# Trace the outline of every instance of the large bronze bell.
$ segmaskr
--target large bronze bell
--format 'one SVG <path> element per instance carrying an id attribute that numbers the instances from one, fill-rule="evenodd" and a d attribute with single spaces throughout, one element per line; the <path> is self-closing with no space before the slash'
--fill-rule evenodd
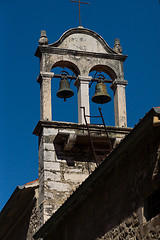
<path id="1" fill-rule="evenodd" d="M 70 89 L 70 85 L 69 81 L 65 78 L 62 78 L 59 85 L 59 90 L 56 95 L 57 95 L 57 97 L 65 99 L 63 100 L 66 101 L 66 98 L 69 98 L 73 96 L 74 94 L 74 92 Z"/>
<path id="2" fill-rule="evenodd" d="M 92 96 L 92 101 L 95 103 L 99 104 L 103 104 L 108 102 L 111 101 L 111 97 L 109 95 L 107 91 L 106 84 L 101 81 L 97 83 L 95 89 L 95 93 L 93 97 Z"/>

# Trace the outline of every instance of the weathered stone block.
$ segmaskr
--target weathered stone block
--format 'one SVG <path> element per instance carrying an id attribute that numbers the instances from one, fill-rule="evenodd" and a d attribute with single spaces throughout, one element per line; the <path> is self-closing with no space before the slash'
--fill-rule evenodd
<path id="1" fill-rule="evenodd" d="M 44 220 L 44 224 L 50 217 L 50 216 L 46 214 L 45 213 L 43 218 Z M 40 240 L 42 240 L 41 238 Z"/>
<path id="2" fill-rule="evenodd" d="M 44 215 L 49 216 L 51 216 L 53 212 L 53 206 L 48 204 L 46 204 L 44 210 Z"/>
<path id="3" fill-rule="evenodd" d="M 44 173 L 44 179 L 48 181 L 48 180 L 51 181 L 61 181 L 61 173 L 60 172 L 56 172 L 46 171 Z"/>
<path id="4" fill-rule="evenodd" d="M 66 173 L 64 174 L 64 178 L 66 181 L 75 182 L 80 182 L 80 183 L 84 181 L 88 176 L 87 174 L 82 174 L 70 173 Z"/>
<path id="5" fill-rule="evenodd" d="M 44 150 L 49 151 L 54 151 L 55 149 L 54 144 L 52 143 L 44 143 Z"/>
<path id="6" fill-rule="evenodd" d="M 45 197 L 53 199 L 54 195 L 53 192 L 45 191 L 44 194 Z"/>
<path id="7" fill-rule="evenodd" d="M 56 135 L 57 135 L 58 131 L 58 129 L 50 128 L 44 128 L 43 131 L 43 136 Z"/>
<path id="8" fill-rule="evenodd" d="M 55 152 L 53 151 L 44 151 L 44 161 L 50 162 L 54 161 L 56 157 L 55 156 Z"/>
<path id="9" fill-rule="evenodd" d="M 68 183 L 58 182 L 48 181 L 46 185 L 48 185 L 46 186 L 52 190 L 54 190 L 62 192 L 70 191 L 71 189 L 70 185 Z"/>
<path id="10" fill-rule="evenodd" d="M 67 173 L 82 173 L 82 169 L 78 168 L 76 168 L 70 167 L 69 169 L 69 166 L 66 170 Z"/>
<path id="11" fill-rule="evenodd" d="M 47 170 L 56 171 L 60 171 L 60 163 L 58 162 L 44 162 L 44 169 Z"/>

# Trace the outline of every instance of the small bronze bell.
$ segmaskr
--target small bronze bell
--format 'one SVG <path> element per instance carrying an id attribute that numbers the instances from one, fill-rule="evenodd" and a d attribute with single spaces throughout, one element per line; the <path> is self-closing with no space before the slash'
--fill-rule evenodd
<path id="1" fill-rule="evenodd" d="M 69 81 L 65 78 L 62 78 L 59 85 L 60 85 L 59 90 L 56 95 L 57 95 L 57 97 L 65 99 L 63 100 L 66 101 L 66 98 L 69 98 L 73 96 L 74 94 L 74 92 L 70 89 L 70 85 Z"/>
<path id="2" fill-rule="evenodd" d="M 111 98 L 107 92 L 106 84 L 101 81 L 97 83 L 95 89 L 95 93 L 93 97 L 92 96 L 92 101 L 95 103 L 99 104 L 103 104 L 108 102 L 111 101 Z"/>

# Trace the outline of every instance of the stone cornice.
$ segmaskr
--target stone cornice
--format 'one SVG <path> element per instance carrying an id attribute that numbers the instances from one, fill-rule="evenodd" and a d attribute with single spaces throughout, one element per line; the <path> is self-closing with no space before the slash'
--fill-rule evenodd
<path id="1" fill-rule="evenodd" d="M 44 47 L 44 45 L 42 46 L 38 46 L 38 47 L 35 53 L 35 56 L 41 58 L 43 52 L 44 53 L 51 54 L 66 55 L 81 56 L 83 57 L 98 58 L 110 59 L 122 61 L 124 62 L 126 60 L 127 56 L 128 55 L 124 55 L 109 53 L 104 53 L 88 52 L 75 50 L 67 49 L 58 48 L 46 45 Z"/>
<path id="2" fill-rule="evenodd" d="M 65 129 L 67 128 L 68 129 L 84 131 L 85 129 L 87 132 L 87 128 L 85 124 L 72 123 L 68 122 L 49 121 L 44 121 L 40 120 L 36 126 L 33 132 L 34 135 L 39 136 L 41 133 L 44 127 L 47 128 Z M 133 128 L 125 127 L 107 126 L 108 133 L 109 132 L 110 132 L 122 134 L 128 134 L 132 129 Z M 104 126 L 102 125 L 90 124 L 90 127 L 91 131 L 96 131 L 94 132 L 102 131 L 103 128 L 104 130 Z"/>

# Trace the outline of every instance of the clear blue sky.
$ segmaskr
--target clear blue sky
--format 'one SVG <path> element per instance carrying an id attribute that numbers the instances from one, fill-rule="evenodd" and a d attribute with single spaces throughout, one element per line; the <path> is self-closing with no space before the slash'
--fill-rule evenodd
<path id="1" fill-rule="evenodd" d="M 0 25 L 1 33 L 0 42 L 1 50 L 0 58 L 1 62 L 0 67 L 0 109 L 1 113 L 0 122 L 0 129 L 1 133 L 0 142 L 0 210 L 18 185 L 22 185 L 38 178 L 38 138 L 31 134 L 40 118 L 39 95 L 39 86 L 36 79 L 39 74 L 39 59 L 34 56 L 38 43 L 41 30 L 46 30 L 50 43 L 57 41 L 62 34 L 67 30 L 71 28 L 78 27 L 78 5 L 67 0 L 61 0 L 57 1 L 45 0 L 24 1 L 16 0 L 1 0 L 0 5 Z M 160 97 L 159 99 L 160 88 L 160 8 L 158 0 L 137 0 L 133 1 L 121 0 L 89 0 L 90 5 L 83 5 L 81 9 L 82 15 L 82 26 L 95 31 L 103 37 L 111 48 L 114 46 L 114 39 L 119 37 L 124 52 L 128 57 L 124 64 L 125 79 L 129 82 L 126 89 L 127 105 L 128 126 L 132 127 L 154 106 L 160 106 Z M 77 122 L 76 90 L 75 97 L 70 99 L 65 103 L 59 99 L 56 99 L 55 94 L 58 89 L 57 82 L 53 84 L 53 120 L 57 120 Z M 103 111 L 107 125 L 114 125 L 113 108 L 113 102 L 103 106 Z M 97 109 L 96 105 L 92 103 L 91 110 L 96 113 Z M 109 94 L 113 95 L 108 86 Z"/>

